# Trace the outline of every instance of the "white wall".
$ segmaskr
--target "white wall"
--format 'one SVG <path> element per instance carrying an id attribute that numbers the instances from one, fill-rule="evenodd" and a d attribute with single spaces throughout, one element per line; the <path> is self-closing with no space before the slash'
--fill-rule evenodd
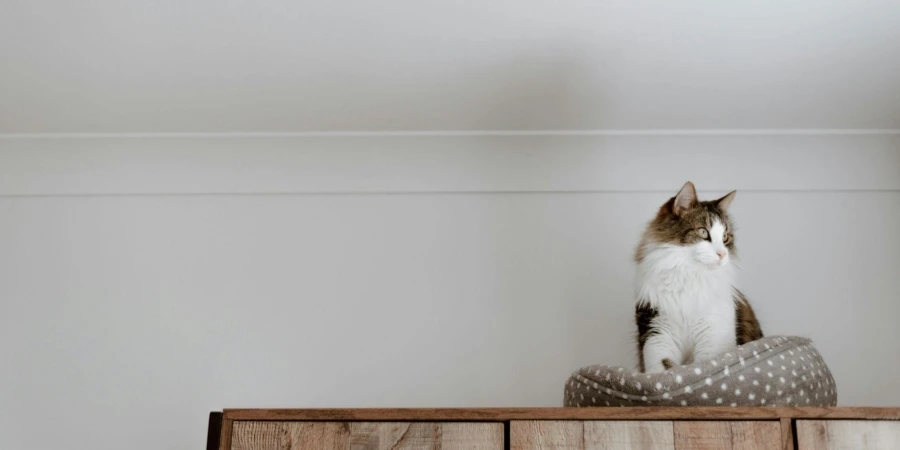
<path id="1" fill-rule="evenodd" d="M 595 363 L 633 365 L 631 252 L 641 226 L 686 178 L 696 181 L 704 198 L 740 189 L 734 206 L 745 289 L 757 308 L 767 333 L 811 336 L 836 375 L 841 405 L 897 405 L 896 373 L 900 372 L 899 279 L 900 257 L 900 135 L 841 136 L 482 136 L 26 139 L 0 139 L 0 255 L 0 357 L 4 363 L 0 397 L 0 448 L 39 449 L 77 442 L 80 448 L 115 449 L 137 437 L 140 448 L 201 448 L 207 412 L 225 407 L 559 406 L 564 379 L 577 367 Z"/>
<path id="2" fill-rule="evenodd" d="M 270 131 L 720 128 L 900 128 L 900 3 L 892 0 L 847 1 L 837 0 L 693 0 L 685 3 L 662 0 L 394 0 L 390 1 L 270 0 L 263 3 L 237 0 L 93 0 L 88 2 L 5 0 L 0 18 L 0 100 L 0 132 L 27 132 Z"/>
<path id="3" fill-rule="evenodd" d="M 631 252 L 644 221 L 688 178 L 706 198 L 738 188 L 735 210 L 744 284 L 768 333 L 811 336 L 835 373 L 842 405 L 898 405 L 900 364 L 900 276 L 900 12 L 898 2 L 758 1 L 400 1 L 390 2 L 273 1 L 37 2 L 6 0 L 0 23 L 0 449 L 192 449 L 204 444 L 207 412 L 225 407 L 559 406 L 564 378 L 583 364 L 632 364 Z"/>

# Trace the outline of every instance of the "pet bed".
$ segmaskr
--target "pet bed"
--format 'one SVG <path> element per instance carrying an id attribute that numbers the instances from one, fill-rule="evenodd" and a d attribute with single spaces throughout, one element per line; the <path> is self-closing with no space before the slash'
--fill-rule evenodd
<path id="1" fill-rule="evenodd" d="M 646 374 L 622 367 L 599 365 L 584 367 L 573 373 L 565 385 L 564 405 L 575 407 L 600 406 L 835 406 L 837 402 L 836 386 L 832 375 L 820 355 L 806 338 L 786 336 L 772 336 L 748 343 L 731 352 L 722 354 L 709 360 L 673 368 L 661 373 Z"/>

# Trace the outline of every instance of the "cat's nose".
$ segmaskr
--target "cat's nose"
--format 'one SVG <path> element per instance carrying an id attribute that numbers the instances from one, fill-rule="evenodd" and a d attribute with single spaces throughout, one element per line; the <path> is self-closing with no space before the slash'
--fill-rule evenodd
<path id="1" fill-rule="evenodd" d="M 723 259 L 726 255 L 726 251 L 722 250 L 723 251 L 717 251 L 717 254 L 720 260 Z"/>

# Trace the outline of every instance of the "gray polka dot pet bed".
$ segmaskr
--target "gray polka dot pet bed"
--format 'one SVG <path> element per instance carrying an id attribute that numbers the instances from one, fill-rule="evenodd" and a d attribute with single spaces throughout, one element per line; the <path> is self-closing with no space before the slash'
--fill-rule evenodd
<path id="1" fill-rule="evenodd" d="M 740 346 L 733 352 L 726 353 L 710 360 L 673 368 L 661 373 L 645 374 L 621 367 L 599 365 L 584 367 L 573 373 L 565 386 L 564 405 L 575 407 L 600 406 L 837 406 L 837 394 L 835 382 L 827 366 L 809 339 L 799 337 L 771 336 Z"/>

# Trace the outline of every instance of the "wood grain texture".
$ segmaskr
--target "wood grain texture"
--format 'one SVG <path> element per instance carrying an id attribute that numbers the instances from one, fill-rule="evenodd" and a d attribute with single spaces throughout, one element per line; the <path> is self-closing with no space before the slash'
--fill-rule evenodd
<path id="1" fill-rule="evenodd" d="M 780 422 L 776 421 L 676 421 L 674 425 L 674 431 L 675 449 L 710 450 L 728 449 L 735 450 L 781 450 L 781 437 Z"/>
<path id="2" fill-rule="evenodd" d="M 674 438 L 673 423 L 669 421 L 586 421 L 584 425 L 584 450 L 612 450 L 621 449 L 644 450 L 674 450 Z"/>
<path id="3" fill-rule="evenodd" d="M 731 449 L 731 442 L 732 440 L 730 423 L 724 422 L 709 422 L 692 421 L 688 422 L 678 422 L 674 423 L 674 437 L 676 449 L 708 450 Z"/>
<path id="4" fill-rule="evenodd" d="M 424 449 L 447 450 L 500 450 L 504 448 L 503 437 L 504 428 L 502 423 L 444 423 L 426 422 L 414 423 L 392 422 L 355 422 L 350 425 L 350 442 L 352 450 L 413 450 Z"/>
<path id="5" fill-rule="evenodd" d="M 883 419 L 900 420 L 900 408 L 863 407 L 642 407 L 623 407 L 619 408 L 425 408 L 391 409 L 368 408 L 360 409 L 225 409 L 224 418 L 234 420 L 301 420 L 324 421 L 497 421 L 520 420 L 761 420 L 786 418 L 809 419 Z"/>
<path id="6" fill-rule="evenodd" d="M 782 446 L 781 425 L 780 421 L 736 421 L 730 422 L 732 437 L 732 450 L 780 450 Z"/>
<path id="7" fill-rule="evenodd" d="M 219 444 L 219 450 L 231 450 L 231 446 L 233 434 L 233 426 L 234 420 L 227 418 L 223 413 L 223 417 L 221 425 Z"/>
<path id="8" fill-rule="evenodd" d="M 526 450 L 550 448 L 556 450 L 584 450 L 584 423 L 580 421 L 511 421 L 510 426 L 510 449 L 515 450 Z"/>
<path id="9" fill-rule="evenodd" d="M 839 420 L 835 421 L 813 420 L 797 420 L 798 450 L 827 450 L 836 449 L 875 450 L 900 449 L 900 422 L 890 421 L 881 421 Z"/>
<path id="10" fill-rule="evenodd" d="M 503 450 L 504 428 L 502 423 L 373 422 L 299 422 L 239 421 L 234 423 L 232 450 L 421 450 L 433 449 L 438 450 Z"/>
<path id="11" fill-rule="evenodd" d="M 552 449 L 587 450 L 607 450 L 622 449 L 645 450 L 673 450 L 674 446 L 672 422 L 666 421 L 645 422 L 635 421 L 510 421 L 510 448 L 515 450 Z"/>
<path id="12" fill-rule="evenodd" d="M 781 418 L 780 421 L 782 444 L 782 450 L 794 450 L 792 419 L 788 418 Z"/>
<path id="13" fill-rule="evenodd" d="M 498 450 L 504 448 L 504 425 L 501 423 L 456 423 L 441 423 L 442 439 L 442 449 L 450 449 L 489 450 Z"/>
<path id="14" fill-rule="evenodd" d="M 440 448 L 441 435 L 439 423 L 413 423 L 391 422 L 376 423 L 372 422 L 351 423 L 350 428 L 351 440 L 350 438 L 351 449 L 358 450 L 373 450 L 388 449 L 395 450 L 430 449 Z"/>
<path id="15" fill-rule="evenodd" d="M 826 421 L 810 420 L 797 421 L 797 450 L 804 449 L 826 449 L 828 446 L 828 439 Z"/>
<path id="16" fill-rule="evenodd" d="M 232 443 L 231 450 L 350 450 L 350 425 L 346 423 L 328 422 L 256 422 L 238 421 L 233 424 Z"/>

